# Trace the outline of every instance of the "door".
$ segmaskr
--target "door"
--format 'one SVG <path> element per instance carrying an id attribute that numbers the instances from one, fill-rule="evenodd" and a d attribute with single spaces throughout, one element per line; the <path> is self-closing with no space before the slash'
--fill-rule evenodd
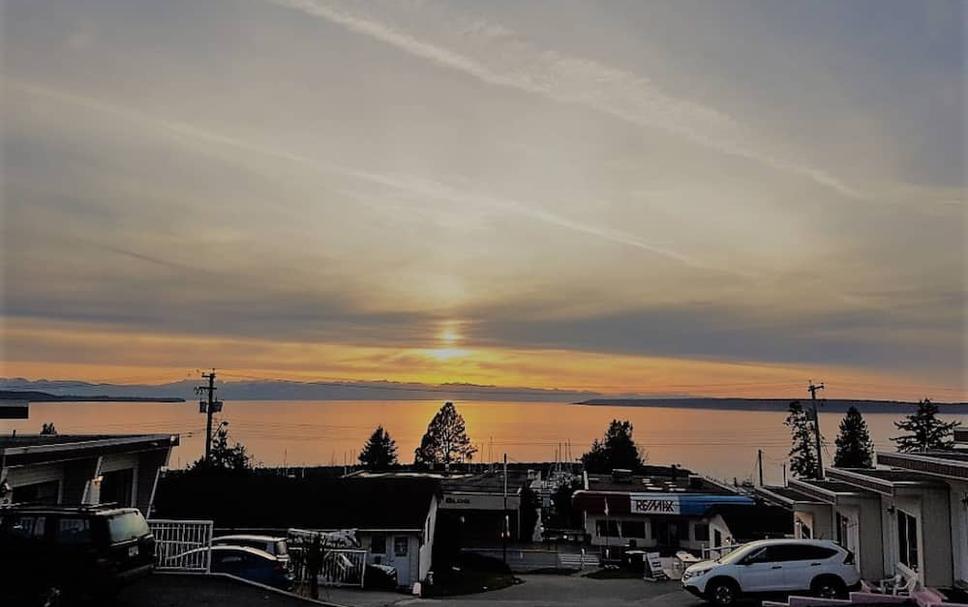
<path id="1" fill-rule="evenodd" d="M 784 582 L 783 563 L 778 560 L 778 555 L 775 546 L 766 546 L 752 553 L 744 559 L 738 569 L 739 580 L 742 591 L 747 592 L 768 592 L 785 590 Z"/>
<path id="2" fill-rule="evenodd" d="M 819 546 L 789 544 L 777 547 L 783 567 L 784 581 L 787 590 L 793 591 L 808 590 L 814 578 L 828 571 L 830 558 L 840 553 L 836 550 Z"/>
<path id="3" fill-rule="evenodd" d="M 406 536 L 393 536 L 392 541 L 392 546 L 388 546 L 387 555 L 387 564 L 396 568 L 397 572 L 397 581 L 400 586 L 409 586 L 416 580 L 412 580 L 411 571 L 410 537 Z"/>

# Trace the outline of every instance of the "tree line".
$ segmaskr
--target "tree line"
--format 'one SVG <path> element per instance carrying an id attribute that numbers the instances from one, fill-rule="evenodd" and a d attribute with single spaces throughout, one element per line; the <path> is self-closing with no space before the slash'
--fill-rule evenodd
<path id="1" fill-rule="evenodd" d="M 899 452 L 908 453 L 935 450 L 950 450 L 954 448 L 953 432 L 960 422 L 946 422 L 939 418 L 939 407 L 928 398 L 919 401 L 917 410 L 894 424 L 901 434 L 891 438 Z M 792 443 L 789 455 L 791 473 L 798 478 L 817 478 L 821 477 L 820 462 L 816 441 L 817 421 L 812 412 L 806 411 L 798 401 L 790 403 L 788 415 L 784 423 L 790 430 Z M 859 410 L 851 405 L 839 425 L 838 435 L 835 440 L 836 450 L 833 462 L 834 467 L 847 468 L 873 468 L 875 461 L 875 450 L 867 424 Z"/>
<path id="2" fill-rule="evenodd" d="M 431 468 L 439 466 L 449 469 L 451 465 L 471 462 L 477 450 L 468 437 L 465 420 L 449 400 L 435 414 L 414 453 L 414 465 Z M 633 439 L 633 425 L 629 420 L 612 419 L 601 439 L 594 440 L 589 450 L 579 458 L 586 471 L 603 474 L 615 469 L 639 470 L 647 459 Z M 939 407 L 928 398 L 919 402 L 917 411 L 893 424 L 902 434 L 892 438 L 900 452 L 914 452 L 930 450 L 949 450 L 954 447 L 953 432 L 960 422 L 947 422 L 939 419 Z M 816 420 L 811 412 L 803 408 L 798 400 L 790 404 L 785 423 L 791 433 L 790 472 L 798 478 L 819 478 L 821 473 L 816 443 Z M 833 465 L 842 468 L 870 468 L 874 467 L 875 449 L 867 424 L 859 410 L 851 405 L 839 426 Z M 229 471 L 249 470 L 253 467 L 251 454 L 238 442 L 231 444 L 228 437 L 228 422 L 222 422 L 214 433 L 211 462 L 200 459 L 192 469 L 210 468 Z M 400 465 L 396 442 L 381 424 L 375 428 L 360 450 L 358 460 L 363 467 L 370 470 L 386 470 Z"/>

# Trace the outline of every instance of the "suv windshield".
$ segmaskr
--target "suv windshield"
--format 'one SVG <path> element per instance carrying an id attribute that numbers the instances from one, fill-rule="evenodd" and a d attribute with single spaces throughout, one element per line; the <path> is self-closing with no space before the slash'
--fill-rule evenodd
<path id="1" fill-rule="evenodd" d="M 149 527 L 143 517 L 138 512 L 129 512 L 112 516 L 108 518 L 108 523 L 111 541 L 114 542 L 123 542 L 138 538 L 150 533 Z"/>

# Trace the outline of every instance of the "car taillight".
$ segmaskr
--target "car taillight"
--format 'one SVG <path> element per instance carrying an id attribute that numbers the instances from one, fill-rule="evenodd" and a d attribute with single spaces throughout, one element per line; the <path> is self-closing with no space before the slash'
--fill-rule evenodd
<path id="1" fill-rule="evenodd" d="M 848 550 L 846 558 L 844 559 L 843 563 L 849 565 L 853 565 L 855 562 L 855 557 L 853 552 L 849 551 Z"/>

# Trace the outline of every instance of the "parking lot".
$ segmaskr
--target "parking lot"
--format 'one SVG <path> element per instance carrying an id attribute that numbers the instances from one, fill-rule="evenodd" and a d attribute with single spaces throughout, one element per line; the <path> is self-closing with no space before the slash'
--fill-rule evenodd
<path id="1" fill-rule="evenodd" d="M 632 605 L 682 607 L 698 607 L 702 602 L 680 590 L 677 582 L 650 583 L 637 579 L 597 580 L 582 576 L 544 575 L 522 575 L 520 584 L 491 592 L 440 599 L 423 599 L 395 593 L 342 589 L 321 589 L 321 603 L 353 607 L 426 606 L 482 607 L 486 604 L 502 607 L 551 606 L 615 606 Z M 219 576 L 164 575 L 156 574 L 126 589 L 119 598 L 116 607 L 213 607 L 219 605 L 231 605 L 235 607 L 304 607 L 319 603 L 281 594 Z"/>

